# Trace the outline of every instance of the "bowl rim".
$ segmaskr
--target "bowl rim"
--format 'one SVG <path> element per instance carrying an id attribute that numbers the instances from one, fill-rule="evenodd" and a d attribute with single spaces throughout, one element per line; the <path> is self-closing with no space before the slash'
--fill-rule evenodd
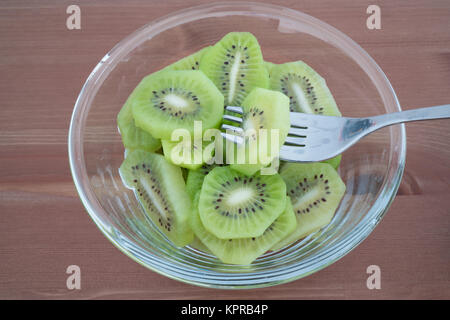
<path id="1" fill-rule="evenodd" d="M 360 244 L 373 230 L 383 218 L 395 197 L 403 175 L 406 156 L 406 134 L 404 124 L 399 125 L 401 141 L 397 151 L 398 155 L 397 168 L 395 172 L 390 172 L 394 166 L 389 165 L 385 177 L 391 175 L 390 183 L 385 182 L 370 210 L 365 214 L 377 217 L 350 238 L 348 239 L 344 249 L 332 255 L 328 255 L 326 261 L 313 269 L 306 272 L 292 271 L 289 276 L 281 280 L 276 277 L 259 282 L 248 284 L 244 283 L 240 284 L 226 282 L 222 283 L 210 283 L 200 277 L 191 279 L 161 270 L 158 266 L 149 265 L 126 248 L 113 237 L 113 230 L 107 226 L 97 214 L 97 210 L 105 210 L 101 207 L 89 185 L 89 180 L 82 177 L 87 177 L 87 170 L 84 160 L 83 133 L 81 129 L 86 120 L 89 107 L 99 88 L 108 75 L 107 67 L 119 61 L 121 56 L 129 52 L 127 45 L 135 41 L 149 28 L 154 28 L 154 35 L 172 27 L 191 21 L 180 19 L 181 16 L 195 20 L 200 11 L 205 13 L 212 10 L 227 10 L 226 12 L 232 14 L 245 14 L 238 10 L 256 10 L 260 13 L 277 11 L 278 16 L 282 14 L 288 19 L 301 19 L 306 20 L 321 28 L 317 31 L 330 33 L 352 49 L 376 71 L 376 75 L 386 88 L 390 99 L 396 111 L 402 111 L 394 90 L 387 77 L 378 65 L 368 53 L 354 41 L 345 34 L 328 24 L 303 12 L 277 5 L 251 2 L 213 2 L 180 10 L 154 20 L 141 27 L 117 43 L 100 61 L 94 68 L 83 85 L 75 103 L 71 118 L 68 136 L 68 150 L 71 173 L 80 199 L 89 215 L 100 230 L 111 243 L 126 255 L 138 263 L 151 270 L 172 279 L 198 286 L 227 289 L 245 289 L 271 286 L 296 280 L 318 271 L 332 264 L 347 254 Z M 381 206 L 375 204 L 383 201 L 386 203 Z M 392 161 L 392 149 L 389 156 Z M 382 103 L 386 106 L 384 99 Z"/>

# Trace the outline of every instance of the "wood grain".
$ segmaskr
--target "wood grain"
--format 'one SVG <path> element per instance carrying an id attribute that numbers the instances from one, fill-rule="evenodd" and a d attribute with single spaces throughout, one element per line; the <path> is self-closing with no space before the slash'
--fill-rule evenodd
<path id="1" fill-rule="evenodd" d="M 210 298 L 233 299 L 380 299 L 421 299 L 450 299 L 450 237 L 449 230 L 450 196 L 450 126 L 447 120 L 411 124 L 407 126 L 408 145 L 405 175 L 397 197 L 387 215 L 369 238 L 341 260 L 327 268 L 306 278 L 271 288 L 237 291 L 214 290 L 187 285 L 161 276 L 142 267 L 121 253 L 97 229 L 82 206 L 72 181 L 67 156 L 67 132 L 74 103 L 86 78 L 103 55 L 124 37 L 148 22 L 171 12 L 209 1 L 131 1 L 3 1 L 0 5 L 0 224 L 0 299 L 97 299 L 101 298 L 126 299 L 200 299 Z M 450 3 L 446 1 L 376 1 L 382 11 L 382 29 L 377 31 L 365 28 L 366 8 L 373 1 L 317 1 L 283 0 L 276 3 L 312 15 L 332 25 L 348 35 L 368 51 L 386 73 L 396 91 L 404 109 L 449 103 L 450 63 Z M 82 9 L 82 30 L 68 31 L 65 26 L 66 6 L 77 3 Z M 66 267 L 72 264 L 79 265 L 82 271 L 82 290 L 69 291 L 66 287 Z M 366 286 L 366 267 L 372 264 L 379 265 L 382 271 L 382 290 L 368 290 Z"/>

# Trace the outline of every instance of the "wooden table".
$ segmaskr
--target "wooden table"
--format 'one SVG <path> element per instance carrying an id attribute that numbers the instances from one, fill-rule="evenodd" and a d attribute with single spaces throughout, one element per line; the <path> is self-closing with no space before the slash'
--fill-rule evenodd
<path id="1" fill-rule="evenodd" d="M 181 283 L 156 274 L 134 262 L 114 247 L 98 230 L 80 202 L 71 177 L 67 155 L 67 134 L 73 105 L 86 78 L 102 56 L 121 39 L 149 21 L 180 9 L 207 2 L 179 0 L 165 1 L 38 1 L 7 1 L 0 3 L 0 299 L 65 299 L 125 298 L 140 299 L 199 299 L 204 298 L 245 299 L 308 299 L 312 298 L 337 299 L 386 299 L 450 298 L 450 183 L 450 122 L 445 120 L 409 124 L 407 128 L 408 143 L 406 171 L 397 197 L 383 221 L 365 241 L 341 260 L 325 269 L 306 278 L 283 285 L 264 289 L 233 291 L 206 289 Z M 284 0 L 277 3 L 314 16 L 336 27 L 359 43 L 378 63 L 388 76 L 404 109 L 450 103 L 450 1 L 344 1 Z M 77 3 L 82 11 L 82 30 L 71 31 L 66 28 L 66 7 Z M 375 3 L 382 9 L 382 30 L 366 29 L 367 7 Z M 66 267 L 77 264 L 81 269 L 81 290 L 68 290 L 66 286 Z M 378 265 L 381 269 L 381 290 L 369 290 L 366 286 L 368 265 Z"/>

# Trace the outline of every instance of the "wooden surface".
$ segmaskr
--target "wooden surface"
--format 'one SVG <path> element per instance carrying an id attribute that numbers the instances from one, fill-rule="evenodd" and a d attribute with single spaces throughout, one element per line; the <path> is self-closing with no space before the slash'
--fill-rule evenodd
<path id="1" fill-rule="evenodd" d="M 379 226 L 361 245 L 335 264 L 304 279 L 271 288 L 237 291 L 205 289 L 171 280 L 148 270 L 125 256 L 104 237 L 87 214 L 79 199 L 70 174 L 66 140 L 73 105 L 86 78 L 97 63 L 117 42 L 147 22 L 176 10 L 209 1 L 2 1 L 0 7 L 0 299 L 91 299 L 100 298 L 175 299 L 220 298 L 229 299 L 306 299 L 310 298 L 339 299 L 419 298 L 450 299 L 450 208 L 450 121 L 444 120 L 409 124 L 407 128 L 407 163 L 403 182 L 390 210 Z M 366 29 L 366 8 L 374 1 L 322 1 L 284 0 L 277 3 L 312 15 L 332 25 L 348 35 L 363 47 L 378 63 L 388 76 L 404 109 L 450 103 L 450 1 L 376 1 L 382 11 L 382 30 Z M 65 25 L 66 7 L 77 3 L 82 9 L 82 31 L 68 31 Z M 377 264 L 381 269 L 381 290 L 368 290 L 366 286 L 366 267 Z M 81 269 L 81 290 L 66 289 L 66 267 L 77 264 Z"/>

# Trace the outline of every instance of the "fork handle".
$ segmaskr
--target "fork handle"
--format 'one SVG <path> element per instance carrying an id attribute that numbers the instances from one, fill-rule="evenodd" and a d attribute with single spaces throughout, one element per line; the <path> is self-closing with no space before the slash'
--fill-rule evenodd
<path id="1" fill-rule="evenodd" d="M 407 122 L 411 121 L 430 120 L 437 119 L 450 118 L 450 105 L 443 105 L 439 106 L 421 108 L 394 113 L 390 113 L 372 117 L 370 118 L 373 122 L 376 129 L 395 124 Z"/>

